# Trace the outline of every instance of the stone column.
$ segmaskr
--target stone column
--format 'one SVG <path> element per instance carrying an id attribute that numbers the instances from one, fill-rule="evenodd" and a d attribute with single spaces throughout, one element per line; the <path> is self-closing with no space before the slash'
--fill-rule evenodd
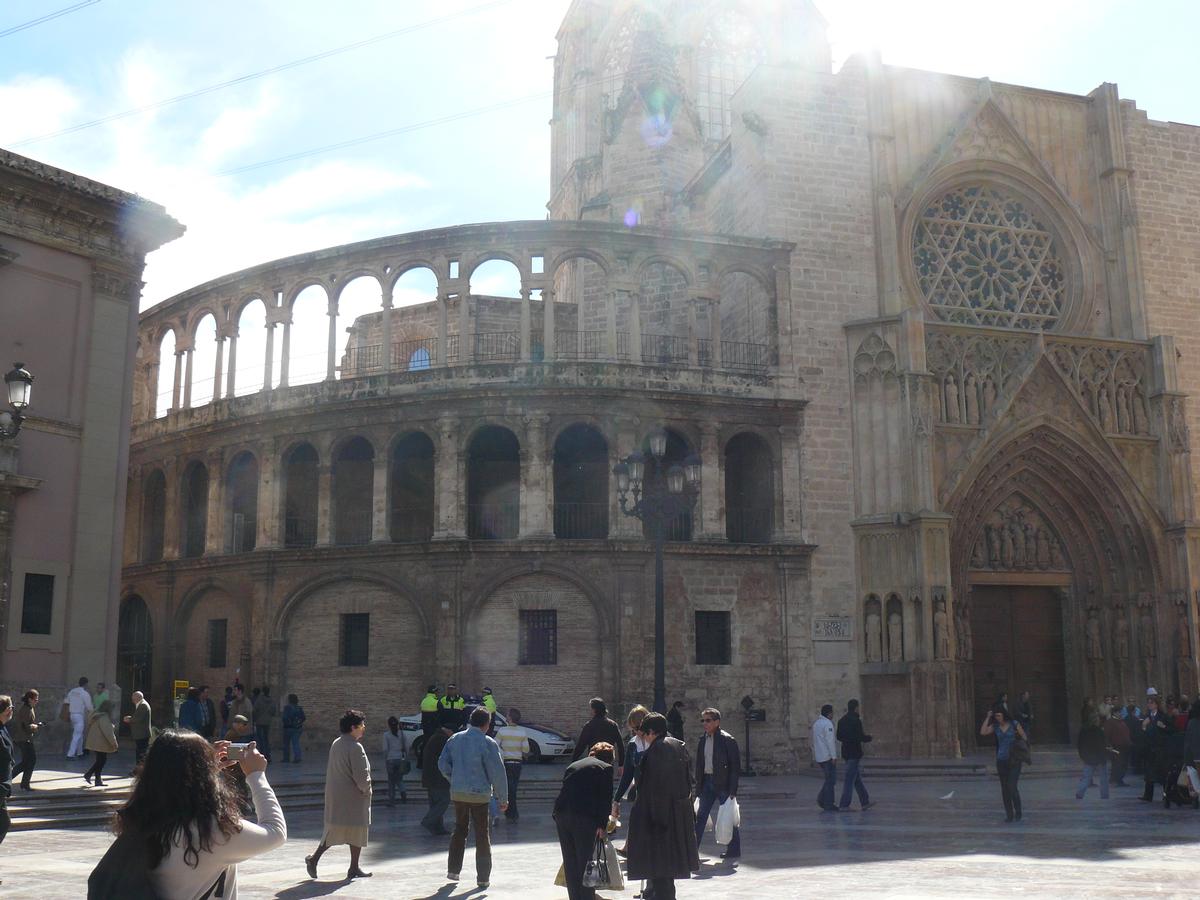
<path id="1" fill-rule="evenodd" d="M 556 357 L 555 336 L 554 306 L 555 300 L 553 290 L 544 289 L 542 293 L 543 307 L 543 336 L 544 352 L 543 359 L 547 362 L 553 361 Z"/>
<path id="2" fill-rule="evenodd" d="M 224 511 L 223 506 L 224 485 L 223 456 L 221 451 L 212 451 L 206 455 L 205 463 L 208 473 L 207 507 L 204 556 L 210 556 L 225 553 L 225 544 L 223 538 Z"/>
<path id="3" fill-rule="evenodd" d="M 443 293 L 439 293 L 437 300 L 437 312 L 438 316 L 437 329 L 437 357 L 436 364 L 444 367 L 449 365 L 448 346 L 448 297 Z"/>
<path id="4" fill-rule="evenodd" d="M 520 538 L 545 538 L 552 534 L 548 518 L 549 505 L 552 501 L 548 487 L 547 468 L 546 428 L 550 417 L 543 415 L 531 415 L 523 418 L 526 428 L 526 440 L 521 452 L 522 460 L 520 510 Z"/>
<path id="5" fill-rule="evenodd" d="M 787 375 L 790 379 L 794 379 L 794 344 L 790 289 L 791 285 L 790 270 L 785 262 L 780 262 L 774 267 L 775 277 L 775 288 L 773 301 L 768 308 L 768 339 L 772 346 L 769 349 L 769 362 L 777 372 Z"/>
<path id="6" fill-rule="evenodd" d="M 609 361 L 616 361 L 618 357 L 617 318 L 617 292 L 609 289 L 606 293 L 606 336 L 608 356 Z"/>
<path id="7" fill-rule="evenodd" d="M 433 539 L 458 539 L 465 536 L 464 511 L 460 501 L 458 476 L 460 449 L 459 423 L 454 416 L 446 414 L 439 419 L 439 438 L 435 468 L 437 527 Z"/>
<path id="8" fill-rule="evenodd" d="M 638 448 L 640 420 L 637 416 L 619 415 L 616 420 L 616 440 L 610 447 L 609 471 L 618 463 Z M 611 479 L 610 526 L 610 535 L 615 538 L 632 539 L 641 539 L 642 529 L 640 521 L 621 512 L 617 496 L 615 477 Z"/>
<path id="9" fill-rule="evenodd" d="M 372 506 L 372 543 L 390 543 L 390 511 L 388 478 L 390 469 L 388 455 L 386 451 L 386 441 L 378 441 L 377 444 L 383 448 L 383 452 L 377 451 L 374 460 Z"/>
<path id="10" fill-rule="evenodd" d="M 192 399 L 194 348 L 188 347 L 183 351 L 185 355 L 185 368 L 183 390 L 183 408 L 188 409 L 192 408 Z"/>
<path id="11" fill-rule="evenodd" d="M 164 483 L 163 559 L 178 559 L 180 555 L 181 522 L 180 517 L 180 475 L 177 458 L 172 457 L 163 461 Z"/>
<path id="12" fill-rule="evenodd" d="M 216 357 L 214 369 L 212 398 L 214 402 L 222 398 L 222 386 L 223 364 L 225 337 L 219 330 L 216 341 Z"/>
<path id="13" fill-rule="evenodd" d="M 471 297 L 468 291 L 459 294 L 459 333 L 458 364 L 463 365 L 470 364 L 474 358 L 474 343 L 471 328 Z"/>
<path id="14" fill-rule="evenodd" d="M 274 440 L 269 440 L 260 445 L 259 454 L 259 468 L 260 478 L 258 495 L 256 549 L 261 550 L 275 549 L 282 546 L 281 533 L 282 506 L 280 494 L 280 462 Z"/>
<path id="15" fill-rule="evenodd" d="M 329 546 L 332 542 L 332 468 L 330 462 L 322 462 L 318 468 L 318 490 L 317 531 L 316 542 L 318 546 Z"/>
<path id="16" fill-rule="evenodd" d="M 274 329 L 275 323 L 269 319 L 265 325 L 267 334 L 266 345 L 264 360 L 264 370 L 263 391 L 270 391 L 273 387 L 273 366 L 274 344 Z"/>
<path id="17" fill-rule="evenodd" d="M 720 301 L 719 298 L 710 301 L 709 314 L 711 349 L 711 366 L 715 369 L 723 368 L 723 352 L 722 348 L 723 334 L 721 315 Z"/>
<path id="18" fill-rule="evenodd" d="M 688 341 L 688 365 L 694 368 L 698 366 L 699 358 L 699 340 L 698 327 L 697 304 L 705 302 L 702 298 L 689 298 L 687 309 Z"/>
<path id="19" fill-rule="evenodd" d="M 532 357 L 531 308 L 530 290 L 524 287 L 521 291 L 520 324 L 520 338 L 521 342 L 520 355 L 520 361 L 526 363 L 530 362 Z"/>
<path id="20" fill-rule="evenodd" d="M 287 388 L 289 384 L 290 362 L 290 331 L 292 323 L 289 317 L 282 321 L 283 328 L 281 354 L 281 362 L 279 382 L 279 388 Z"/>
<path id="21" fill-rule="evenodd" d="M 329 318 L 327 345 L 327 370 L 326 381 L 335 381 L 337 357 L 337 302 L 331 298 L 328 305 L 327 314 Z"/>
<path id="22" fill-rule="evenodd" d="M 796 425 L 787 425 L 779 428 L 781 452 L 780 468 L 780 488 L 782 499 L 782 521 L 776 524 L 776 533 L 779 539 L 789 542 L 804 542 L 802 496 L 802 470 L 801 429 Z"/>
<path id="23" fill-rule="evenodd" d="M 640 302 L 641 297 L 639 292 L 632 292 L 630 296 L 631 303 L 630 314 L 630 336 L 629 349 L 631 360 L 635 365 L 642 365 L 642 344 Z"/>
<path id="24" fill-rule="evenodd" d="M 700 493 L 700 526 L 699 541 L 722 541 L 726 538 L 720 500 L 721 487 L 723 480 L 717 423 L 709 421 L 700 423 L 701 438 L 699 452 L 702 463 Z"/>
<path id="25" fill-rule="evenodd" d="M 235 394 L 235 382 L 237 366 L 237 350 L 238 330 L 234 326 L 229 333 L 229 353 L 228 376 L 226 383 L 226 397 L 230 399 L 234 398 Z"/>
<path id="26" fill-rule="evenodd" d="M 382 372 L 391 373 L 394 369 L 392 349 L 392 325 L 393 293 L 392 286 L 384 288 L 382 299 L 382 344 L 381 349 L 382 357 Z"/>
<path id="27" fill-rule="evenodd" d="M 145 379 L 147 387 L 146 420 L 153 420 L 157 418 L 158 389 L 160 362 L 156 360 L 147 364 L 145 368 Z"/>

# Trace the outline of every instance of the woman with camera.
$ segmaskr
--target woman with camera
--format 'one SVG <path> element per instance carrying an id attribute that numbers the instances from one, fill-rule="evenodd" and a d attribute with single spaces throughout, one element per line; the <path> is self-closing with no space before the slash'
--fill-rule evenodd
<path id="1" fill-rule="evenodd" d="M 981 724 L 980 734 L 984 736 L 995 735 L 997 743 L 996 756 L 997 773 L 1001 782 L 1002 798 L 1006 813 L 1006 822 L 1020 821 L 1023 815 L 1018 785 L 1022 763 L 1014 753 L 1018 738 L 1027 742 L 1026 735 L 1021 725 L 1010 717 L 1006 706 L 999 701 Z"/>

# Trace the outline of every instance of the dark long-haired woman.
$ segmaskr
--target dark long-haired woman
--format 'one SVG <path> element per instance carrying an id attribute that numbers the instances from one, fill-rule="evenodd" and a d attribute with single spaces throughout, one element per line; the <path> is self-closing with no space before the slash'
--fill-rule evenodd
<path id="1" fill-rule="evenodd" d="M 150 879 L 159 896 L 173 900 L 197 900 L 224 875 L 224 900 L 237 900 L 237 863 L 270 851 L 286 842 L 287 829 L 280 805 L 264 774 L 268 761 L 249 743 L 239 764 L 252 794 L 258 824 L 240 818 L 235 790 L 220 771 L 227 762 L 228 741 L 211 744 L 197 733 L 165 730 L 150 747 L 130 798 L 116 814 L 115 832 L 145 837 Z"/>
<path id="2" fill-rule="evenodd" d="M 1013 746 L 1017 738 L 1027 739 L 1022 726 L 1011 718 L 1005 705 L 998 703 L 981 724 L 980 735 L 995 735 L 997 741 L 996 764 L 1002 791 L 1002 798 L 1005 809 L 1007 822 L 1020 821 L 1022 817 L 1022 808 L 1018 785 L 1022 764 L 1014 759 L 1012 755 Z"/>

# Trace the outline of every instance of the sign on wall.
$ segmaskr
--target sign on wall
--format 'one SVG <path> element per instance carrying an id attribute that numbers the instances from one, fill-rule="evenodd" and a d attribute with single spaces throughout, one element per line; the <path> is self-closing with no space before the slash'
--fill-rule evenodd
<path id="1" fill-rule="evenodd" d="M 853 640 L 853 621 L 851 617 L 814 617 L 812 624 L 812 640 L 817 641 L 828 641 L 847 642 Z"/>

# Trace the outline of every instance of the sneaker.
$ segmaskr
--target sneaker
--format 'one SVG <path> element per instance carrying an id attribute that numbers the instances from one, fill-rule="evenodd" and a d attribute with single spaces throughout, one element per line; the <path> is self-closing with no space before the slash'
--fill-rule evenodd
<path id="1" fill-rule="evenodd" d="M 452 882 L 458 882 L 460 879 L 460 873 L 452 872 L 447 874 L 447 879 Z"/>

